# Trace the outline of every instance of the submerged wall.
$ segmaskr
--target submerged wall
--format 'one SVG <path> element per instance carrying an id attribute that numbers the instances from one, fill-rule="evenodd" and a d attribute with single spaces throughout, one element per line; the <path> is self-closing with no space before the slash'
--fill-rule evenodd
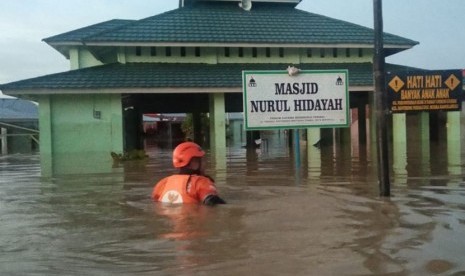
<path id="1" fill-rule="evenodd" d="M 123 126 L 121 100 L 120 94 L 107 94 L 103 95 L 91 94 L 78 94 L 76 95 L 52 95 L 39 97 L 40 147 L 42 175 L 47 176 L 58 174 L 88 173 L 107 172 L 111 171 L 112 159 L 110 153 L 113 151 L 119 153 L 123 152 Z"/>

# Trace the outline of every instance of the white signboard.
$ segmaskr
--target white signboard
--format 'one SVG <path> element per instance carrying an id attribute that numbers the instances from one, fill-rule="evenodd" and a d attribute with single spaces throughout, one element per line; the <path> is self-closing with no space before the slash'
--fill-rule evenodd
<path id="1" fill-rule="evenodd" d="M 333 127 L 349 127 L 349 103 L 348 80 L 348 70 L 303 70 L 291 77 L 286 70 L 281 71 L 243 71 L 243 90 L 245 130 L 252 130 L 284 128 Z"/>

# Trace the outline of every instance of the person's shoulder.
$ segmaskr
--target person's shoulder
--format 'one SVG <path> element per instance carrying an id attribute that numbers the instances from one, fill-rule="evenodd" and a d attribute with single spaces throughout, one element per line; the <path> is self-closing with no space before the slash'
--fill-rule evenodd
<path id="1" fill-rule="evenodd" d="M 201 182 L 214 183 L 213 179 L 211 177 L 203 175 L 194 175 L 191 177 L 193 177 L 197 180 L 195 181 Z"/>
<path id="2" fill-rule="evenodd" d="M 164 184 L 165 183 L 171 178 L 176 175 L 170 175 L 168 176 L 167 176 L 159 180 L 156 185 L 160 184 Z"/>

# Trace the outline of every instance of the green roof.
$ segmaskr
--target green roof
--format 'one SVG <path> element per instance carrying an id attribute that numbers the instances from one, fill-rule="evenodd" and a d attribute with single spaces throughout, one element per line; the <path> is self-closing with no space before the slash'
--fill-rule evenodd
<path id="1" fill-rule="evenodd" d="M 53 93 L 53 90 L 74 90 L 75 94 L 87 89 L 93 90 L 104 89 L 120 89 L 129 88 L 133 89 L 162 88 L 172 89 L 177 88 L 199 88 L 200 93 L 202 88 L 237 88 L 241 92 L 242 84 L 242 70 L 285 70 L 289 64 L 217 64 L 213 65 L 205 64 L 173 64 L 151 63 L 129 63 L 125 64 L 115 63 L 43 76 L 1 85 L 0 89 L 6 94 L 20 94 L 27 90 L 29 94 L 44 94 Z M 297 67 L 303 70 L 349 69 L 349 86 L 373 86 L 373 68 L 371 63 L 326 63 L 324 64 L 302 64 Z M 411 68 L 397 65 L 387 64 L 386 70 L 406 70 Z"/>
<path id="2" fill-rule="evenodd" d="M 237 6 L 237 2 L 221 2 L 219 3 L 200 3 L 187 7 L 180 8 L 150 17 L 136 21 L 118 22 L 119 26 L 113 28 L 93 30 L 99 28 L 99 24 L 46 39 L 44 40 L 50 44 L 77 40 L 88 45 L 104 45 L 132 43 L 152 43 L 229 44 L 277 44 L 281 45 L 342 44 L 352 44 L 373 45 L 373 29 L 364 27 L 351 23 L 296 9 L 291 5 L 285 4 L 255 3 L 250 11 L 246 11 Z M 419 43 L 418 42 L 398 36 L 385 33 L 384 40 L 385 45 L 398 46 L 403 49 L 411 47 Z"/>
<path id="3" fill-rule="evenodd" d="M 75 30 L 61 34 L 44 39 L 45 42 L 50 43 L 56 43 L 77 42 L 82 42 L 85 38 L 107 31 L 126 25 L 131 22 L 134 22 L 134 20 L 113 19 L 108 21 L 103 22 Z"/>

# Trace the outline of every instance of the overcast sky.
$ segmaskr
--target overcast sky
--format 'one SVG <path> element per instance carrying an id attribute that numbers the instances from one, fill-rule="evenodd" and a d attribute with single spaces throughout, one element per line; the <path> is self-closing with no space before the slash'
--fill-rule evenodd
<path id="1" fill-rule="evenodd" d="M 178 7 L 179 0 L 16 0 L 0 0 L 0 83 L 4 83 L 68 70 L 69 62 L 59 53 L 42 41 L 42 39 L 89 25 L 113 19 L 140 19 L 174 9 Z M 383 0 L 384 31 L 420 42 L 417 46 L 387 59 L 386 62 L 429 69 L 465 69 L 465 30 L 463 26 L 465 11 L 465 0 Z M 319 14 L 373 28 L 373 0 L 304 0 L 298 5 L 299 9 Z"/>

